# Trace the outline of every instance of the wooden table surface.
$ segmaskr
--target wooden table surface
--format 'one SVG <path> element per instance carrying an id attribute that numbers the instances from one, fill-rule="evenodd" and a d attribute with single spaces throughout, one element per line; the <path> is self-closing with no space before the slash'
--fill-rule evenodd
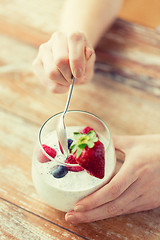
<path id="1" fill-rule="evenodd" d="M 67 95 L 55 95 L 49 92 L 41 85 L 32 72 L 31 63 L 36 55 L 39 44 L 47 40 L 53 31 L 57 30 L 59 15 L 64 0 L 52 1 L 37 0 L 31 1 L 18 0 L 6 1 L 1 0 L 0 5 L 0 119 L 0 239 L 29 240 L 79 240 L 83 239 L 102 240 L 130 240 L 135 239 L 160 240 L 160 208 L 149 211 L 117 217 L 96 222 L 74 226 L 65 222 L 64 213 L 50 207 L 42 201 L 36 192 L 32 182 L 31 173 L 32 153 L 39 129 L 43 122 L 52 115 L 63 110 Z M 117 20 L 109 32 L 104 35 L 96 50 L 97 58 L 93 82 L 83 86 L 75 87 L 70 109 L 86 110 L 97 115 L 107 123 L 111 130 L 112 135 L 119 135 L 160 133 L 160 35 L 150 29 L 119 20 Z M 123 162 L 118 157 L 117 162 L 117 171 Z"/>

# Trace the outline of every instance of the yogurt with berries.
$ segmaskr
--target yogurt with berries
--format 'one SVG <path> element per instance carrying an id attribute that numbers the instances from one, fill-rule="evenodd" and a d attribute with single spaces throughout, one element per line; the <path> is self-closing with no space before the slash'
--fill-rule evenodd
<path id="1" fill-rule="evenodd" d="M 115 166 L 115 151 L 111 142 L 108 147 L 107 144 L 104 144 L 105 154 L 104 178 L 100 179 L 91 175 L 84 169 L 80 167 L 80 171 L 75 171 L 69 170 L 68 166 L 63 166 L 64 161 L 64 157 L 61 152 L 57 138 L 56 131 L 52 131 L 45 136 L 42 144 L 51 148 L 56 152 L 54 159 L 50 160 L 50 159 L 42 161 L 39 156 L 39 148 L 35 151 L 33 156 L 32 175 L 33 180 L 35 187 L 37 191 L 44 201 L 53 207 L 57 209 L 62 211 L 67 212 L 73 209 L 77 201 L 95 191 L 107 182 L 111 177 L 113 173 Z M 67 127 L 67 136 L 70 140 L 74 139 L 73 132 L 79 132 L 85 127 L 81 126 Z M 57 174 L 61 174 L 59 176 L 55 174 L 55 169 L 60 167 L 61 168 Z M 99 138 L 102 143 L 106 142 L 103 137 L 99 135 Z"/>

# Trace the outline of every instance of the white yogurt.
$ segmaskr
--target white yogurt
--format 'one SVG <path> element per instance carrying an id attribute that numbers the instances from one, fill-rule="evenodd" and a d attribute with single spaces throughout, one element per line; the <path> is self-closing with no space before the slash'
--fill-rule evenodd
<path id="1" fill-rule="evenodd" d="M 37 151 L 35 151 L 33 156 L 32 175 L 33 181 L 36 189 L 39 194 L 44 200 L 46 202 L 53 207 L 59 210 L 66 212 L 73 210 L 74 206 L 77 201 L 93 192 L 97 189 L 103 185 L 109 180 L 113 173 L 115 166 L 115 153 L 112 144 L 110 146 L 105 152 L 105 176 L 103 179 L 99 179 L 90 175 L 85 171 L 77 172 L 69 171 L 64 177 L 60 178 L 55 178 L 50 172 L 52 167 L 59 164 L 57 161 L 62 160 L 63 156 L 60 151 L 58 145 L 57 136 L 55 131 L 48 134 L 42 143 L 54 148 L 57 152 L 57 155 L 54 160 L 44 163 L 40 163 L 37 158 L 38 156 Z M 67 130 L 67 137 L 73 139 L 73 132 L 78 131 L 83 129 L 83 127 L 68 127 Z M 103 139 L 100 139 L 103 143 Z"/>

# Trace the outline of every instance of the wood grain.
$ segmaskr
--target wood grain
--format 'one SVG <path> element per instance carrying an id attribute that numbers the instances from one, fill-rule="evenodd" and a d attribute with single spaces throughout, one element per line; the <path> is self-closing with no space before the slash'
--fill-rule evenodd
<path id="1" fill-rule="evenodd" d="M 110 78 L 114 81 L 121 82 L 129 86 L 149 92 L 157 96 L 160 96 L 160 74 L 159 70 L 160 66 L 160 35 L 154 31 L 147 28 L 143 27 L 119 20 L 112 27 L 109 32 L 105 34 L 97 48 L 96 52 L 97 54 L 97 60 L 96 71 L 103 71 Z"/>
<path id="2" fill-rule="evenodd" d="M 110 239 L 126 238 L 133 235 L 132 229 L 138 228 L 132 220 L 127 216 L 114 219 L 114 225 L 112 219 L 89 224 L 82 224 L 77 227 L 69 226 L 64 220 L 64 214 L 51 208 L 41 201 L 36 193 L 32 183 L 31 174 L 31 158 L 34 144 L 37 139 L 38 130 L 41 124 L 52 114 L 61 111 L 66 99 L 66 95 L 54 95 L 45 90 L 39 83 L 32 73 L 19 70 L 15 72 L 10 72 L 1 74 L 0 81 L 0 93 L 1 99 L 0 103 L 1 111 L 0 118 L 2 123 L 0 134 L 3 140 L 1 144 L 0 153 L 1 164 L 0 173 L 1 177 L 0 181 L 1 191 L 1 197 L 27 211 L 31 212 L 52 222 L 68 229 L 80 235 L 89 239 L 99 239 L 99 236 Z M 108 123 L 113 133 L 120 134 L 138 134 L 149 133 L 149 131 L 155 132 L 155 125 L 158 126 L 156 130 L 160 131 L 159 120 L 160 116 L 160 112 L 157 111 L 159 100 L 158 98 L 119 83 L 115 85 L 115 82 L 105 77 L 105 74 L 99 72 L 95 76 L 93 83 L 89 84 L 87 90 L 85 86 L 80 86 L 75 88 L 71 105 L 71 109 L 81 109 L 90 111 L 95 113 Z M 139 214 L 139 218 L 145 223 L 148 229 L 150 220 L 154 221 L 155 213 L 150 211 L 143 214 Z M 130 234 L 128 229 L 126 235 L 122 228 L 121 232 L 117 226 L 122 222 L 126 229 L 130 221 Z M 139 228 L 138 234 L 141 238 L 143 236 L 148 237 L 147 232 L 142 234 L 143 229 Z M 107 111 L 103 111 L 99 106 L 106 104 Z M 151 116 L 155 114 L 155 119 L 148 117 L 148 110 Z M 91 101 L 94 95 L 95 100 L 94 107 Z M 85 94 L 86 97 L 82 101 L 81 94 Z M 148 121 L 144 126 L 144 118 L 148 118 Z M 147 218 L 148 215 L 153 217 L 148 221 Z M 102 94 L 96 95 L 97 90 Z M 23 57 L 23 48 L 20 49 Z M 30 62 L 29 50 L 28 52 L 28 58 Z M 155 232 L 153 227 L 150 231 Z M 101 232 L 100 236 L 97 232 Z"/>
<path id="3" fill-rule="evenodd" d="M 14 239 L 18 240 L 29 239 L 52 239 L 61 240 L 65 239 L 116 240 L 132 240 L 136 239 L 156 240 L 160 239 L 160 208 L 136 214 L 123 216 L 87 224 L 81 224 L 74 226 L 65 222 L 63 213 L 50 207 L 41 200 L 34 188 L 31 175 L 32 153 L 39 129 L 43 122 L 52 115 L 63 110 L 67 95 L 55 95 L 47 91 L 39 82 L 33 74 L 31 64 L 37 53 L 37 46 L 48 38 L 57 27 L 58 19 L 63 1 L 49 1 L 47 6 L 43 0 L 28 1 L 28 2 L 13 0 L 12 2 L 6 1 L 1 1 L 0 16 L 0 30 L 4 33 L 0 35 L 0 136 L 0 236 L 2 240 Z M 86 85 L 76 86 L 73 93 L 70 109 L 86 110 L 97 115 L 105 121 L 111 130 L 112 135 L 147 134 L 160 132 L 160 126 L 159 122 L 160 116 L 160 75 L 159 71 L 160 63 L 160 37 L 152 30 L 118 20 L 104 36 L 96 49 L 97 59 L 93 82 Z M 122 157 L 118 153 L 117 170 L 123 165 Z M 51 7 L 52 5 L 54 14 L 52 15 Z M 53 24 L 49 24 L 53 18 Z"/>
<path id="4" fill-rule="evenodd" d="M 4 201 L 5 200 L 0 199 L 0 216 L 1 214 L 0 223 L 0 236 L 2 240 L 7 239 L 14 240 L 18 239 L 25 240 L 42 240 L 40 239 L 47 240 L 55 240 L 59 239 L 66 240 L 82 240 L 87 238 L 84 238 L 73 233 L 67 229 L 63 228 L 59 226 L 53 222 L 43 218 L 31 212 L 27 211 L 22 208 L 16 206 L 16 204 Z"/>
<path id="5" fill-rule="evenodd" d="M 96 49 L 97 59 L 96 71 L 104 71 L 107 75 L 109 77 L 115 81 L 122 82 L 122 81 L 130 86 L 147 91 L 157 96 L 160 96 L 160 74 L 159 70 L 160 66 L 159 56 L 160 52 L 160 35 L 151 29 L 127 22 L 119 19 L 104 36 Z M 56 1 L 48 0 L 48 5 L 44 4 L 44 0 L 41 0 L 40 5 L 38 0 L 27 2 L 14 0 L 10 3 L 3 3 L 0 13 L 0 29 L 3 33 L 34 46 L 38 46 L 42 43 L 48 40 L 52 33 L 58 29 L 59 17 L 64 0 Z M 14 14 L 10 14 L 11 10 Z M 41 13 L 41 18 L 38 17 Z M 21 9 L 21 12 L 18 10 Z"/>
<path id="6" fill-rule="evenodd" d="M 56 210 L 50 207 L 43 202 L 36 193 L 32 183 L 31 174 L 31 157 L 33 149 L 32 149 L 34 142 L 36 130 L 35 125 L 28 121 L 23 120 L 19 117 L 6 112 L 1 112 L 1 119 L 5 120 L 2 126 L 1 135 L 3 138 L 7 134 L 6 138 L 8 142 L 3 142 L 0 148 L 0 176 L 1 174 L 0 183 L 1 189 L 0 193 L 2 198 L 6 201 L 5 206 L 6 212 L 8 211 L 9 216 L 13 215 L 13 219 L 8 218 L 8 229 L 5 223 L 1 224 L 2 233 L 8 230 L 8 234 L 13 231 L 12 236 L 14 236 L 13 226 L 19 217 L 23 218 L 22 223 L 23 223 L 27 220 L 19 213 L 24 211 L 24 215 L 27 215 L 28 211 L 32 215 L 28 217 L 28 225 L 34 230 L 35 225 L 34 222 L 36 221 L 39 227 L 43 227 L 43 220 L 59 227 L 67 229 L 75 234 L 75 240 L 80 235 L 84 239 L 93 239 L 97 240 L 100 236 L 103 239 L 111 239 L 118 240 L 120 236 L 123 239 L 131 239 L 141 239 L 143 236 L 146 239 L 153 239 L 149 237 L 155 237 L 159 235 L 159 231 L 158 229 L 159 223 L 158 219 L 160 214 L 158 210 L 150 211 L 133 215 L 117 217 L 117 218 L 100 221 L 96 223 L 84 224 L 80 224 L 77 226 L 68 225 L 64 220 L 64 213 Z M 16 226 L 19 235 L 17 235 L 18 239 L 23 239 L 22 231 L 24 226 L 20 224 Z M 10 210 L 10 208 L 6 208 L 9 202 L 12 206 L 13 210 L 19 212 L 18 216 L 14 219 L 15 213 Z M 2 205 L 2 216 L 4 219 L 4 210 Z M 43 230 L 46 234 L 48 231 L 44 226 Z M 154 219 L 157 214 L 157 223 Z M 38 217 L 35 221 L 33 215 Z M 119 228 L 119 225 L 123 225 L 123 228 Z M 134 236 L 133 229 L 137 235 Z M 64 239 L 62 238 L 57 236 L 57 239 Z M 144 232 L 144 225 L 147 230 Z M 144 222 L 140 226 L 139 222 Z M 150 234 L 148 238 L 148 230 Z M 17 210 L 14 210 L 16 206 Z M 150 224 L 154 221 L 154 224 Z M 136 238 L 138 234 L 139 238 Z"/>

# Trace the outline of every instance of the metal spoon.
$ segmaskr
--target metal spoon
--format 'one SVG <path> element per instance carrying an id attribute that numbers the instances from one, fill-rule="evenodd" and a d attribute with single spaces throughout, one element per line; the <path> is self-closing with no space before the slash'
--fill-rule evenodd
<path id="1" fill-rule="evenodd" d="M 58 139 L 60 144 L 61 144 L 62 152 L 64 154 L 65 158 L 67 158 L 69 153 L 68 149 L 68 145 L 66 129 L 64 119 L 66 113 L 68 109 L 71 98 L 72 93 L 74 84 L 75 82 L 75 78 L 73 78 L 72 84 L 71 84 L 69 89 L 68 96 L 66 104 L 64 111 L 60 117 L 57 123 L 57 125 L 56 130 Z"/>

